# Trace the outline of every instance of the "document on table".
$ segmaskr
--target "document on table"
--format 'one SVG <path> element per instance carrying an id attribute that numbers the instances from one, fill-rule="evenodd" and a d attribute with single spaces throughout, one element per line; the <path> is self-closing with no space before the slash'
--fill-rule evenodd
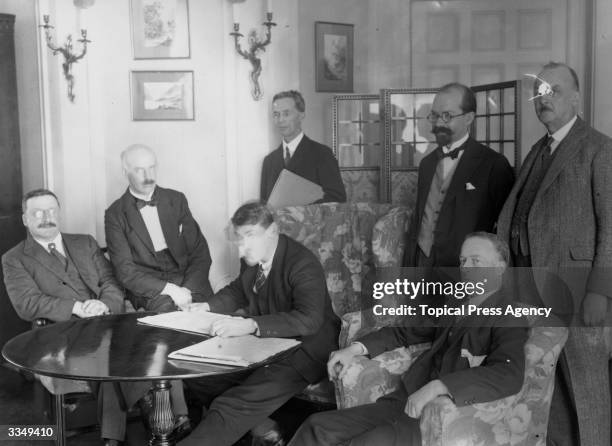
<path id="1" fill-rule="evenodd" d="M 139 318 L 138 322 L 148 325 L 159 327 L 172 329 L 185 332 L 210 335 L 211 325 L 217 320 L 225 318 L 229 318 L 232 316 L 204 311 L 173 311 L 175 312 L 164 313 L 156 315 Z"/>
<path id="2" fill-rule="evenodd" d="M 283 169 L 280 174 L 267 201 L 268 205 L 274 208 L 278 208 L 286 206 L 308 205 L 318 200 L 323 198 L 324 194 L 321 186 L 286 169 Z"/>
<path id="3" fill-rule="evenodd" d="M 301 343 L 295 339 L 279 338 L 261 338 L 251 335 L 243 336 L 227 338 L 215 337 L 182 349 L 173 352 L 169 354 L 169 358 L 174 359 L 239 366 L 244 367 L 261 362 L 282 352 L 292 348 Z"/>

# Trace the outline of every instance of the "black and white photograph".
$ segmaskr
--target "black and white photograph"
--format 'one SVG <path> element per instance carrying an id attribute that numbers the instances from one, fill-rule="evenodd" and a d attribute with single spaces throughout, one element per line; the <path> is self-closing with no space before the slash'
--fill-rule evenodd
<path id="1" fill-rule="evenodd" d="M 0 0 L 0 446 L 341 446 L 611 446 L 612 437 L 612 0 Z"/>

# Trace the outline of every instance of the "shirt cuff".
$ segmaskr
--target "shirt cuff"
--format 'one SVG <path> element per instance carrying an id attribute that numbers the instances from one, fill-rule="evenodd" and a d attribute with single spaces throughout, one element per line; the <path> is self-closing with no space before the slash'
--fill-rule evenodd
<path id="1" fill-rule="evenodd" d="M 355 345 L 360 346 L 361 350 L 361 353 L 358 354 L 362 355 L 368 355 L 368 350 L 366 346 L 362 343 L 358 341 L 354 341 L 349 345 Z"/>

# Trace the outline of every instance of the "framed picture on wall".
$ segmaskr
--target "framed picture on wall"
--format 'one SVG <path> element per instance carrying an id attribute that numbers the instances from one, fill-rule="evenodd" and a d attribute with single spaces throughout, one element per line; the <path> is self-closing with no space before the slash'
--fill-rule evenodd
<path id="1" fill-rule="evenodd" d="M 350 24 L 345 24 L 325 22 L 315 22 L 315 66 L 316 92 L 353 92 L 353 36 L 354 26 Z"/>
<path id="2" fill-rule="evenodd" d="M 187 0 L 131 0 L 131 14 L 133 53 L 135 59 L 184 58 L 190 58 L 188 4 Z"/>
<path id="3" fill-rule="evenodd" d="M 131 71 L 132 119 L 136 121 L 141 120 L 194 120 L 193 71 Z"/>

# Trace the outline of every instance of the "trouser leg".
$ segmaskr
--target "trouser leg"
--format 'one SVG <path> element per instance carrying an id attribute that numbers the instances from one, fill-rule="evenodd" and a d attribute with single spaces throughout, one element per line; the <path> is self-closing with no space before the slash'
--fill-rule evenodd
<path id="1" fill-rule="evenodd" d="M 405 446 L 420 445 L 420 437 L 418 420 L 410 419 L 403 411 L 404 404 L 401 400 L 382 399 L 375 403 L 347 409 L 318 413 L 310 416 L 297 431 L 289 446 L 327 446 L 344 444 L 367 445 L 390 445 L 398 437 L 401 441 L 397 443 Z M 414 438 L 415 442 L 411 442 Z"/>
<path id="2" fill-rule="evenodd" d="M 246 378 L 242 383 L 227 390 L 213 401 L 205 417 L 190 436 L 180 443 L 181 446 L 215 446 L 230 445 L 234 443 L 250 429 L 260 423 L 292 397 L 306 387 L 308 383 L 287 361 L 281 362 L 257 369 Z"/>

